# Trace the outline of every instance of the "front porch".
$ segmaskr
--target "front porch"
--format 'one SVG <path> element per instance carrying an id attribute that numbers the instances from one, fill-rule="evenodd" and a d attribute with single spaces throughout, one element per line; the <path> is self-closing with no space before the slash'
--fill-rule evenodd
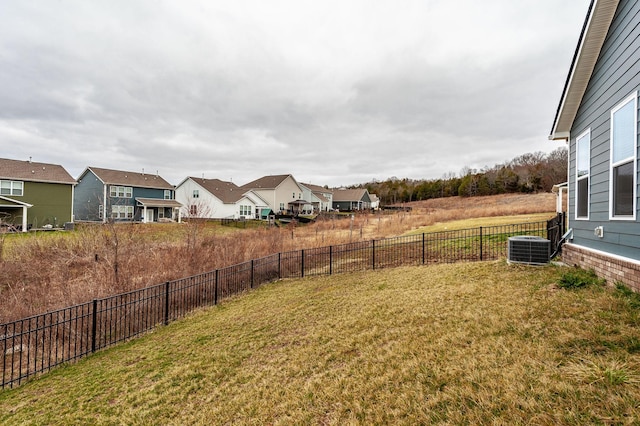
<path id="1" fill-rule="evenodd" d="M 181 224 L 181 212 L 182 204 L 174 200 L 145 198 L 136 198 L 137 208 L 140 209 L 140 219 L 142 223 L 148 223 L 168 221 L 176 221 Z"/>

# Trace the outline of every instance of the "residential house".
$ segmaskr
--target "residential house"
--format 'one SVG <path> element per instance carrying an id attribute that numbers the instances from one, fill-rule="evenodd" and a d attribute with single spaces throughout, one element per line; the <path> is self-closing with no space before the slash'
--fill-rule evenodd
<path id="1" fill-rule="evenodd" d="M 150 174 L 142 172 L 131 172 L 93 167 L 89 167 L 78 177 L 74 199 L 74 211 L 76 221 L 88 221 L 105 222 L 109 220 L 118 221 L 135 221 L 144 223 L 175 220 L 179 222 L 181 204 L 174 199 L 174 187 L 157 174 Z"/>
<path id="2" fill-rule="evenodd" d="M 567 141 L 569 145 L 568 200 L 568 222 L 572 233 L 561 251 L 564 263 L 592 269 L 610 282 L 622 282 L 640 291 L 640 224 L 638 220 L 638 93 L 640 85 L 640 2 L 626 0 L 593 0 L 590 5 L 552 127 L 550 139 Z"/>
<path id="3" fill-rule="evenodd" d="M 310 201 L 303 199 L 304 188 L 297 182 L 293 176 L 289 175 L 272 175 L 263 177 L 243 185 L 241 189 L 245 192 L 251 191 L 261 199 L 265 201 L 267 205 L 262 208 L 266 210 L 269 209 L 278 214 L 300 214 L 309 212 L 313 209 Z"/>
<path id="4" fill-rule="evenodd" d="M 0 159 L 0 221 L 26 232 L 29 228 L 54 227 L 62 227 L 65 223 L 73 221 L 73 200 L 75 180 L 71 176 L 62 166 L 53 164 L 7 159 Z"/>
<path id="5" fill-rule="evenodd" d="M 326 212 L 332 209 L 333 194 L 332 190 L 324 187 L 307 183 L 300 183 L 300 185 L 303 189 L 303 198 L 310 201 L 311 204 L 315 213 L 322 212 Z"/>
<path id="6" fill-rule="evenodd" d="M 380 207 L 380 201 L 377 195 L 375 194 L 370 194 L 372 193 L 369 194 L 371 201 L 371 209 L 374 210 L 378 210 Z"/>
<path id="7" fill-rule="evenodd" d="M 259 218 L 260 209 L 266 207 L 267 203 L 251 191 L 243 190 L 232 182 L 223 181 L 218 179 L 211 179 L 188 177 L 176 187 L 176 200 L 183 205 L 183 216 L 201 218 L 209 218 L 220 219 L 225 218 L 238 219 L 242 218 L 249 219 Z"/>
<path id="8" fill-rule="evenodd" d="M 349 211 L 366 210 L 371 208 L 371 199 L 367 189 L 366 188 L 354 189 L 345 189 L 341 188 L 333 191 L 333 209 L 341 211 Z"/>

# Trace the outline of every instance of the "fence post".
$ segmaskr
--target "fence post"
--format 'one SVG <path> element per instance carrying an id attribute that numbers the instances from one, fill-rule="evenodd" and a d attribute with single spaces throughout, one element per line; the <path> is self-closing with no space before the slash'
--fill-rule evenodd
<path id="1" fill-rule="evenodd" d="M 422 233 L 422 263 L 424 266 L 425 262 L 425 233 Z"/>
<path id="2" fill-rule="evenodd" d="M 375 241 L 376 243 L 375 239 L 373 240 L 372 241 L 372 267 L 374 271 L 375 269 L 375 247 L 376 249 Z"/>
<path id="3" fill-rule="evenodd" d="M 170 292 L 170 281 L 165 282 L 165 294 L 164 313 L 165 311 L 164 320 L 164 324 L 167 325 L 169 324 L 169 302 L 170 296 L 169 298 Z"/>
<path id="4" fill-rule="evenodd" d="M 250 284 L 250 288 L 253 288 L 254 286 L 254 261 L 252 258 L 251 263 L 251 269 Z"/>
<path id="5" fill-rule="evenodd" d="M 93 299 L 92 325 L 91 349 L 92 353 L 96 351 L 97 326 L 97 299 Z"/>
<path id="6" fill-rule="evenodd" d="M 214 295 L 214 305 L 217 305 L 218 301 L 218 291 L 219 273 L 219 269 L 216 269 L 215 272 L 215 276 Z"/>
<path id="7" fill-rule="evenodd" d="M 329 246 L 329 275 L 332 275 L 333 257 L 333 246 Z"/>
<path id="8" fill-rule="evenodd" d="M 480 261 L 484 260 L 483 259 L 483 229 L 481 225 L 480 227 Z"/>
<path id="9" fill-rule="evenodd" d="M 305 255 L 305 251 L 303 248 L 301 251 L 301 277 L 303 277 L 304 278 L 305 262 L 304 263 Z"/>
<path id="10" fill-rule="evenodd" d="M 280 279 L 282 278 L 281 269 L 281 252 L 279 252 L 278 255 L 278 278 Z"/>

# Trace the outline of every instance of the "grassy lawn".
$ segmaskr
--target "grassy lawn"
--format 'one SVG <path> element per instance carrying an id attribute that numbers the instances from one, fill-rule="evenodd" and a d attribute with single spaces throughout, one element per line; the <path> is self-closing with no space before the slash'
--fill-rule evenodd
<path id="1" fill-rule="evenodd" d="M 533 267 L 510 265 L 500 261 L 405 268 L 287 281 L 266 285 L 252 292 L 164 327 L 139 339 L 102 352 L 31 381 L 17 389 L 0 392 L 0 424 L 476 424 L 638 424 L 640 403 L 640 304 L 636 296 L 594 285 L 567 291 L 556 284 L 567 269 L 559 266 Z"/>
<path id="2" fill-rule="evenodd" d="M 485 227 L 526 223 L 544 221 L 551 219 L 555 215 L 552 213 L 530 213 L 532 214 L 511 215 L 488 217 L 477 217 L 466 219 L 452 221 L 440 222 L 431 225 L 418 228 L 405 233 L 404 235 L 409 235 L 426 233 L 447 231 Z"/>

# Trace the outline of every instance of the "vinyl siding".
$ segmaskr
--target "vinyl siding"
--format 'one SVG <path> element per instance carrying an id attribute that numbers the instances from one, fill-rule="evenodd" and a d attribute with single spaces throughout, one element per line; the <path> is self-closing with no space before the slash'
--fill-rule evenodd
<path id="1" fill-rule="evenodd" d="M 103 202 L 103 184 L 90 170 L 82 176 L 75 187 L 74 202 L 74 216 L 76 221 L 100 221 L 99 214 L 99 207 Z"/>
<path id="2" fill-rule="evenodd" d="M 189 179 L 184 182 L 176 189 L 175 194 L 176 201 L 180 202 L 183 205 L 182 212 L 183 217 L 190 218 L 190 205 L 196 205 L 198 210 L 196 217 L 203 218 L 217 219 L 228 218 L 238 218 L 238 213 L 239 207 L 236 203 L 230 204 L 226 204 L 212 194 L 200 185 L 196 183 L 193 180 Z M 199 197 L 194 199 L 192 196 L 194 190 L 199 190 Z M 244 205 L 249 204 L 248 202 L 245 204 L 245 198 L 238 202 Z"/>
<path id="3" fill-rule="evenodd" d="M 600 54 L 571 131 L 569 170 L 570 194 L 569 222 L 574 231 L 574 243 L 583 246 L 634 259 L 640 259 L 640 224 L 636 213 L 636 220 L 609 220 L 610 202 L 610 122 L 611 110 L 640 88 L 640 4 L 632 1 L 621 1 Z M 587 129 L 591 129 L 590 197 L 589 220 L 575 220 L 576 137 Z M 594 229 L 598 226 L 604 227 L 604 238 L 599 238 L 594 235 Z"/>
<path id="4" fill-rule="evenodd" d="M 13 197 L 20 201 L 34 205 L 27 210 L 27 222 L 35 228 L 38 228 L 48 224 L 58 227 L 63 226 L 65 222 L 72 222 L 72 203 L 73 189 L 72 185 L 49 183 L 24 182 L 24 197 Z"/>

